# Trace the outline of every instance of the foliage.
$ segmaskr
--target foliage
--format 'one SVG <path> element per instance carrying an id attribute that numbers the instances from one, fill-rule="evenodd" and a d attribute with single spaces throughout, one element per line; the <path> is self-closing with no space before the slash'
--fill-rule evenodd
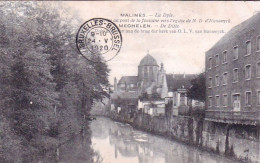
<path id="1" fill-rule="evenodd" d="M 108 95 L 108 75 L 109 69 L 99 56 L 99 62 L 93 62 L 86 60 L 78 53 L 75 43 L 75 38 L 77 29 L 80 25 L 80 21 L 74 18 L 68 10 L 61 6 L 53 6 L 39 2 L 0 2 L 0 83 L 1 87 L 0 94 L 0 115 L 1 119 L 0 126 L 1 135 L 0 143 L 2 147 L 0 154 L 0 162 L 35 162 L 37 158 L 36 155 L 44 153 L 48 149 L 65 141 L 83 129 L 89 129 L 84 127 L 87 123 L 84 119 L 88 116 L 94 100 L 99 100 Z M 91 161 L 91 157 L 87 161 Z"/>
<path id="2" fill-rule="evenodd" d="M 205 94 L 206 88 L 205 81 L 206 83 L 205 78 L 205 73 L 202 73 L 198 75 L 195 79 L 191 80 L 191 82 L 192 86 L 188 89 L 187 93 L 187 97 L 192 99 L 201 101 L 205 102 Z"/>

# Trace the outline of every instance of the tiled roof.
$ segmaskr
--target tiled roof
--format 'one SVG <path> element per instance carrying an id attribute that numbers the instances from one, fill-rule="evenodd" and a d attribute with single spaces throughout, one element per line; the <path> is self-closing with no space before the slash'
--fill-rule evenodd
<path id="1" fill-rule="evenodd" d="M 133 84 L 138 82 L 138 76 L 122 76 L 118 83 L 121 83 L 119 84 L 124 83 L 129 84 Z"/>
<path id="2" fill-rule="evenodd" d="M 244 33 L 244 32 L 252 30 L 256 28 L 259 28 L 260 20 L 260 13 L 258 13 L 256 14 L 250 18 L 246 20 L 238 25 L 234 27 L 217 42 L 209 51 L 216 47 L 220 46 L 228 42 L 236 37 L 240 36 L 239 35 Z"/>
<path id="3" fill-rule="evenodd" d="M 189 88 L 191 85 L 190 81 L 196 77 L 198 75 L 194 74 L 167 74 L 166 76 L 167 84 L 169 91 L 176 90 L 180 88 Z"/>
<path id="4" fill-rule="evenodd" d="M 157 61 L 149 54 L 147 54 L 140 62 L 139 66 L 158 66 Z"/>

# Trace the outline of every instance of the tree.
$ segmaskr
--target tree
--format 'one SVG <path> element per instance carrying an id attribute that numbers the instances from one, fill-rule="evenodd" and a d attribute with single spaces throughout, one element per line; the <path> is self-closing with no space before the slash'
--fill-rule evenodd
<path id="1" fill-rule="evenodd" d="M 97 54 L 98 62 L 92 62 L 85 59 L 80 55 L 75 45 L 75 39 L 76 33 L 80 24 L 73 14 L 68 14 L 69 10 L 65 9 L 61 6 L 52 6 L 48 4 L 32 2 L 0 2 L 0 83 L 1 87 L 0 92 L 0 132 L 0 143 L 4 148 L 0 148 L 0 162 L 37 162 L 37 156 L 43 154 L 48 150 L 57 148 L 59 145 L 73 137 L 84 129 L 88 140 L 90 140 L 91 133 L 86 120 L 94 101 L 99 100 L 108 95 L 108 76 L 109 70 L 107 66 Z M 88 141 L 86 148 L 87 155 L 93 153 L 90 145 L 91 141 Z M 86 162 L 91 162 L 92 158 L 90 156 Z M 5 140 L 9 140 L 10 143 L 4 143 Z M 15 155 L 16 151 L 19 151 L 19 155 Z"/>
<path id="2" fill-rule="evenodd" d="M 192 98 L 190 99 L 198 100 L 200 101 L 205 102 L 205 93 L 206 89 L 205 80 L 205 73 L 202 73 L 200 74 L 195 78 L 191 80 L 191 86 L 188 90 L 187 93 L 187 97 Z"/>

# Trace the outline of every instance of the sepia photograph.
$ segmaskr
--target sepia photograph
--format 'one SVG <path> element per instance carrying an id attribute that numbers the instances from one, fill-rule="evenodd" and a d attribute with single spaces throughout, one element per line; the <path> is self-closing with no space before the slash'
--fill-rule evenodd
<path id="1" fill-rule="evenodd" d="M 0 163 L 260 163 L 260 2 L 253 1 L 106 1 L 0 1 Z"/>

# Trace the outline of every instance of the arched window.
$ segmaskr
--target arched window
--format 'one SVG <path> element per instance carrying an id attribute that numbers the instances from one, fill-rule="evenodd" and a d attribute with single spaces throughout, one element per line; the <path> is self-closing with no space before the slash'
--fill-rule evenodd
<path id="1" fill-rule="evenodd" d="M 144 77 L 147 78 L 148 76 L 148 69 L 145 65 L 144 70 Z"/>
<path id="2" fill-rule="evenodd" d="M 151 65 L 149 68 L 150 77 L 153 77 L 153 67 Z"/>

